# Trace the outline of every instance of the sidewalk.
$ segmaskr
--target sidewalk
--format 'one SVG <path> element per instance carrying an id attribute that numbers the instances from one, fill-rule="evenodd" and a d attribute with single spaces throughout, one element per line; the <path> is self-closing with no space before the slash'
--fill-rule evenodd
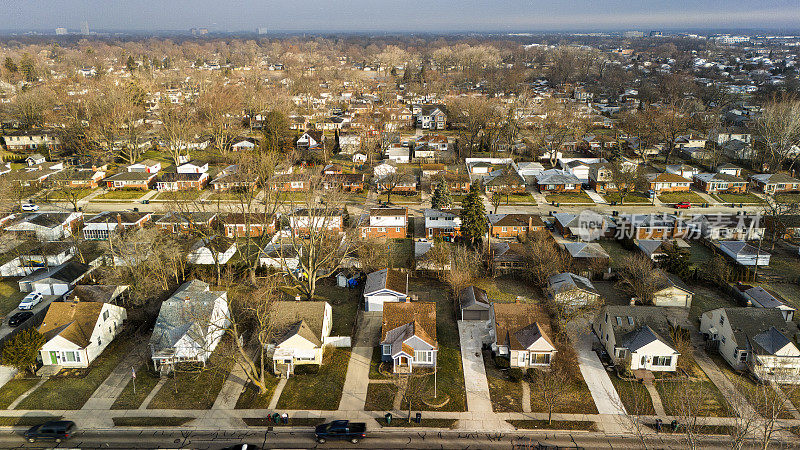
<path id="1" fill-rule="evenodd" d="M 239 362 L 240 355 L 234 363 L 231 371 L 228 375 L 211 409 L 234 409 L 239 397 L 244 389 L 247 381 L 247 377 L 244 370 Z"/>
<path id="2" fill-rule="evenodd" d="M 604 198 L 594 190 L 589 189 L 585 191 L 588 196 L 597 204 L 602 204 L 600 205 L 608 204 Z"/>
<path id="3" fill-rule="evenodd" d="M 110 409 L 116 399 L 121 393 L 125 387 L 132 378 L 132 368 L 138 368 L 142 363 L 142 352 L 146 349 L 146 345 L 140 344 L 132 349 L 120 362 L 111 373 L 94 392 L 81 409 L 88 410 L 95 410 Z"/>

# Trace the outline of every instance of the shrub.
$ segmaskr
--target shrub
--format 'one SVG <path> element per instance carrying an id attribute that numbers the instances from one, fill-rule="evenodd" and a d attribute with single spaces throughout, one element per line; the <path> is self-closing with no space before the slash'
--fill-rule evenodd
<path id="1" fill-rule="evenodd" d="M 509 360 L 501 356 L 495 356 L 494 360 L 495 362 L 496 367 L 500 369 L 505 369 L 509 368 L 510 364 Z"/>
<path id="2" fill-rule="evenodd" d="M 319 370 L 319 366 L 315 364 L 304 364 L 302 365 L 297 365 L 294 370 L 294 373 L 297 375 L 307 374 L 314 375 L 318 374 Z"/>
<path id="3" fill-rule="evenodd" d="M 511 368 L 508 372 L 509 377 L 512 382 L 516 382 L 520 381 L 523 377 L 523 373 L 522 369 L 518 368 Z"/>

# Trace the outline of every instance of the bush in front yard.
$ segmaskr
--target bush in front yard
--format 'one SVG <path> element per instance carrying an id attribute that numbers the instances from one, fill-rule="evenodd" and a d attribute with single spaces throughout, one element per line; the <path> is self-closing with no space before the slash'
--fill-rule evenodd
<path id="1" fill-rule="evenodd" d="M 297 365 L 294 370 L 295 375 L 309 374 L 314 375 L 318 374 L 319 370 L 319 366 L 315 364 L 305 364 L 301 365 Z"/>
<path id="2" fill-rule="evenodd" d="M 510 365 L 509 360 L 501 356 L 495 356 L 494 361 L 497 368 L 501 369 L 505 369 L 509 368 Z"/>
<path id="3" fill-rule="evenodd" d="M 509 377 L 512 382 L 518 382 L 523 378 L 523 374 L 522 369 L 518 368 L 511 368 L 508 372 Z"/>

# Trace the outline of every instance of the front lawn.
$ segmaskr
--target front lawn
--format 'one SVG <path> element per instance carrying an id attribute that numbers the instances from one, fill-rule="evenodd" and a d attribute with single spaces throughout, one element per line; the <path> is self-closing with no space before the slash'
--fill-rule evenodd
<path id="1" fill-rule="evenodd" d="M 269 374 L 265 379 L 267 387 L 267 391 L 263 394 L 260 394 L 258 389 L 251 383 L 247 384 L 237 401 L 234 409 L 267 409 L 279 380 L 278 378 Z"/>
<path id="2" fill-rule="evenodd" d="M 627 413 L 631 415 L 655 415 L 655 410 L 652 403 L 652 400 L 646 388 L 641 383 L 637 382 L 624 380 L 620 378 L 612 372 L 609 376 L 623 404 Z"/>
<path id="3" fill-rule="evenodd" d="M 368 386 L 365 407 L 365 411 L 388 411 L 392 410 L 393 404 L 398 388 L 394 383 L 370 383 Z"/>
<path id="4" fill-rule="evenodd" d="M 164 191 L 159 193 L 153 200 L 168 201 L 188 201 L 195 200 L 200 197 L 204 192 L 200 190 L 191 189 L 193 190 L 169 191 Z"/>
<path id="5" fill-rule="evenodd" d="M 277 407 L 279 409 L 327 410 L 337 410 L 340 401 L 350 356 L 350 349 L 344 348 L 327 348 L 323 357 L 323 362 L 317 374 L 296 374 L 290 377 L 280 397 Z"/>
<path id="6" fill-rule="evenodd" d="M 545 197 L 548 203 L 571 204 L 594 204 L 594 201 L 583 191 L 578 192 L 568 192 L 548 194 Z"/>
<path id="7" fill-rule="evenodd" d="M 502 196 L 502 200 L 499 206 L 520 204 L 529 205 L 536 205 L 537 203 L 535 199 L 532 195 L 527 193 L 523 194 L 513 194 L 506 196 L 504 193 Z M 491 195 L 488 196 L 490 202 L 491 204 Z"/>
<path id="8" fill-rule="evenodd" d="M 655 381 L 655 387 L 658 392 L 667 415 L 673 415 L 678 416 L 684 414 L 681 412 L 686 406 L 683 402 L 702 400 L 702 405 L 692 405 L 692 410 L 697 416 L 720 417 L 729 417 L 732 412 L 725 398 L 711 381 L 674 382 L 664 381 Z M 694 394 L 682 399 L 681 393 L 685 389 Z M 693 409 L 699 406 L 699 409 Z"/>
<path id="9" fill-rule="evenodd" d="M 387 377 L 380 373 L 379 368 L 382 362 L 381 360 L 382 356 L 380 351 L 376 347 L 372 353 L 370 364 L 369 377 L 370 380 L 378 380 L 387 379 Z"/>
<path id="10" fill-rule="evenodd" d="M 194 417 L 112 417 L 114 426 L 123 427 L 174 427 L 181 426 L 195 419 Z"/>
<path id="11" fill-rule="evenodd" d="M 669 204 L 673 204 L 681 202 L 689 202 L 693 204 L 708 203 L 705 199 L 696 193 L 692 191 L 685 191 L 681 192 L 665 192 L 659 195 L 658 198 L 661 202 Z"/>
<path id="12" fill-rule="evenodd" d="M 91 363 L 88 369 L 81 370 L 80 376 L 56 376 L 51 378 L 18 404 L 16 409 L 21 410 L 51 409 L 56 410 L 76 410 L 81 408 L 91 396 L 97 388 L 109 375 L 130 350 L 132 342 L 121 335 L 107 347 L 100 356 Z"/>
<path id="13" fill-rule="evenodd" d="M 160 380 L 160 376 L 154 372 L 149 368 L 149 364 L 145 363 L 137 368 L 136 373 L 137 376 L 135 382 L 136 391 L 134 394 L 134 384 L 132 379 L 128 383 L 112 405 L 110 409 L 118 410 L 137 409 Z"/>
<path id="14" fill-rule="evenodd" d="M 537 429 L 564 430 L 591 431 L 598 431 L 597 424 L 591 421 L 578 421 L 554 420 L 550 423 L 546 420 L 507 420 L 508 423 L 518 429 L 532 430 Z"/>
<path id="15" fill-rule="evenodd" d="M 344 201 L 347 203 L 359 204 L 360 205 L 365 203 L 367 198 L 368 192 L 366 191 L 361 191 L 359 192 L 348 192 L 345 196 Z"/>
<path id="16" fill-rule="evenodd" d="M 0 282 L 0 315 L 7 315 L 15 310 L 26 294 L 19 291 L 19 287 L 18 283 L 11 281 Z"/>
<path id="17" fill-rule="evenodd" d="M 419 193 L 412 195 L 404 195 L 396 193 L 391 194 L 391 204 L 395 204 L 399 205 L 406 204 L 417 204 L 421 203 L 421 194 Z M 377 198 L 379 203 L 387 203 L 387 194 L 379 194 Z"/>
<path id="18" fill-rule="evenodd" d="M 47 421 L 60 420 L 64 417 L 62 416 L 52 416 L 48 415 L 40 416 L 27 416 L 15 417 L 0 417 L 0 426 L 10 426 L 29 427 L 37 425 Z"/>
<path id="19" fill-rule="evenodd" d="M 305 192 L 279 192 L 278 194 L 277 201 L 280 203 L 306 203 L 309 197 L 309 193 Z"/>
<path id="20" fill-rule="evenodd" d="M 522 387 L 520 382 L 513 382 L 508 379 L 506 375 L 497 368 L 491 357 L 490 352 L 486 351 L 482 353 L 489 389 L 493 412 L 523 412 L 522 403 Z"/>
<path id="21" fill-rule="evenodd" d="M 145 195 L 149 191 L 135 190 L 112 190 L 98 196 L 93 199 L 123 200 L 130 200 L 137 199 Z"/>
<path id="22" fill-rule="evenodd" d="M 632 205 L 641 205 L 643 204 L 648 205 L 652 204 L 652 200 L 643 194 L 637 193 L 631 193 L 626 195 L 624 199 L 624 203 L 620 204 L 620 194 L 615 192 L 611 193 L 608 193 L 602 196 L 608 203 L 617 202 L 617 204 L 621 206 Z"/>
<path id="23" fill-rule="evenodd" d="M 193 365 L 184 366 L 184 368 L 172 373 L 171 377 L 155 395 L 147 409 L 210 409 L 217 397 L 231 368 L 231 362 L 219 355 L 217 351 L 211 355 L 205 368 L 201 369 Z M 225 345 L 223 341 L 220 346 Z M 189 367 L 194 367 L 194 371 Z"/>
<path id="24" fill-rule="evenodd" d="M 66 201 L 74 199 L 81 199 L 89 195 L 96 190 L 93 188 L 73 188 L 66 190 L 57 190 L 49 192 L 46 196 L 46 200 L 53 201 L 62 200 Z"/>
<path id="25" fill-rule="evenodd" d="M 553 413 L 593 414 L 598 414 L 596 406 L 589 390 L 581 374 L 576 367 L 574 374 L 566 388 L 568 392 L 560 405 L 553 409 Z M 531 402 L 531 408 L 532 412 L 548 412 L 549 406 L 532 385 L 530 390 Z"/>
<path id="26" fill-rule="evenodd" d="M 745 193 L 721 193 L 714 196 L 719 200 L 724 203 L 734 203 L 757 204 L 762 202 L 762 199 L 752 193 L 747 192 Z"/>
<path id="27" fill-rule="evenodd" d="M 15 400 L 21 395 L 36 385 L 41 380 L 38 378 L 17 378 L 10 380 L 0 388 L 0 409 L 5 409 Z"/>

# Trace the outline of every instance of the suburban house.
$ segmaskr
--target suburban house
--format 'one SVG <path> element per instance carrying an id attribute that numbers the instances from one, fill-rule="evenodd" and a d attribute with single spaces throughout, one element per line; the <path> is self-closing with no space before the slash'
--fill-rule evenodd
<path id="1" fill-rule="evenodd" d="M 549 322 L 549 318 L 539 305 L 532 303 L 515 302 L 511 303 L 494 303 L 492 307 L 492 350 L 498 355 L 509 359 L 511 367 L 548 369 L 557 350 L 550 336 L 551 332 Z"/>
<path id="2" fill-rule="evenodd" d="M 592 325 L 593 330 L 607 352 L 614 360 L 629 364 L 630 370 L 667 371 L 675 371 L 677 367 L 677 360 L 680 355 L 671 337 L 673 326 L 661 307 L 653 306 L 641 306 L 607 305 L 602 308 Z"/>
<path id="3" fill-rule="evenodd" d="M 54 151 L 59 150 L 61 145 L 60 140 L 56 134 L 45 130 L 15 130 L 4 132 L 2 138 L 8 151 L 27 151 L 40 149 Z"/>
<path id="4" fill-rule="evenodd" d="M 19 277 L 28 275 L 41 268 L 46 268 L 60 265 L 66 262 L 72 258 L 75 250 L 74 244 L 70 242 L 58 241 L 46 242 L 37 245 L 29 245 L 23 244 L 5 252 L 0 266 L 0 276 L 7 277 Z"/>
<path id="5" fill-rule="evenodd" d="M 309 364 L 318 365 L 322 364 L 325 341 L 330 335 L 332 327 L 332 310 L 330 304 L 324 301 L 276 301 L 271 306 L 269 328 L 272 332 L 274 337 L 271 344 L 272 348 L 273 373 L 288 377 L 294 373 L 295 366 Z"/>
<path id="6" fill-rule="evenodd" d="M 571 255 L 573 259 L 610 259 L 610 255 L 606 252 L 600 244 L 595 242 L 567 242 L 562 244 L 563 248 Z"/>
<path id="7" fill-rule="evenodd" d="M 737 283 L 735 286 L 747 306 L 759 308 L 770 308 L 779 310 L 787 322 L 792 322 L 796 309 L 792 306 L 779 294 L 770 289 L 766 289 L 760 286 L 752 286 L 745 284 Z"/>
<path id="8" fill-rule="evenodd" d="M 23 215 L 19 220 L 5 228 L 6 231 L 16 234 L 23 238 L 33 237 L 41 241 L 56 241 L 71 235 L 76 232 L 83 216 L 82 212 L 38 212 L 30 214 Z"/>
<path id="9" fill-rule="evenodd" d="M 744 193 L 747 189 L 747 181 L 737 176 L 724 173 L 702 173 L 694 175 L 694 185 L 699 189 L 709 194 L 720 193 Z"/>
<path id="10" fill-rule="evenodd" d="M 538 215 L 528 214 L 489 214 L 488 217 L 490 224 L 490 234 L 496 238 L 520 238 L 527 235 L 544 229 L 545 225 Z"/>
<path id="11" fill-rule="evenodd" d="M 733 164 L 728 163 L 724 163 L 719 165 L 715 168 L 715 172 L 729 175 L 737 177 L 741 177 L 742 173 L 742 168 Z"/>
<path id="12" fill-rule="evenodd" d="M 460 209 L 448 209 L 444 210 L 432 209 L 424 209 L 425 227 L 425 235 L 430 239 L 436 238 L 451 239 L 459 235 L 461 226 Z"/>
<path id="13" fill-rule="evenodd" d="M 258 145 L 260 141 L 258 139 L 250 137 L 237 137 L 231 141 L 230 145 L 231 151 L 244 151 L 253 150 Z"/>
<path id="14" fill-rule="evenodd" d="M 656 306 L 667 307 L 677 307 L 690 308 L 694 292 L 678 277 L 660 270 L 653 288 L 653 293 L 652 304 Z"/>
<path id="15" fill-rule="evenodd" d="M 138 212 L 126 211 L 114 212 L 106 211 L 85 220 L 82 232 L 85 240 L 107 240 L 112 233 L 119 233 L 125 230 L 136 228 L 142 228 L 149 222 L 152 217 L 152 213 L 146 212 Z"/>
<path id="16" fill-rule="evenodd" d="M 158 218 L 153 221 L 157 227 L 163 231 L 175 234 L 180 233 L 188 233 L 194 230 L 201 229 L 211 229 L 217 218 L 217 213 L 213 212 L 170 212 Z"/>
<path id="17" fill-rule="evenodd" d="M 489 321 L 491 318 L 491 304 L 486 291 L 475 286 L 468 286 L 459 292 L 459 299 L 461 320 L 478 321 Z"/>
<path id="18" fill-rule="evenodd" d="M 224 233 L 227 238 L 254 237 L 274 233 L 276 229 L 277 217 L 267 212 L 262 213 L 254 212 L 252 213 L 230 213 L 225 215 L 221 223 L 224 228 Z"/>
<path id="19" fill-rule="evenodd" d="M 595 163 L 589 164 L 588 181 L 589 187 L 599 193 L 609 191 L 613 191 L 617 189 L 613 181 L 613 176 L 612 163 Z"/>
<path id="20" fill-rule="evenodd" d="M 775 308 L 759 308 L 737 307 L 735 308 L 718 308 L 704 312 L 700 319 L 700 332 L 716 346 L 719 353 L 731 367 L 737 370 L 748 370 L 760 380 L 794 384 L 800 383 L 800 351 L 797 347 L 798 328 L 794 322 L 786 321 L 781 311 Z"/>
<path id="21" fill-rule="evenodd" d="M 341 232 L 344 227 L 344 222 L 347 215 L 346 209 L 332 210 L 324 208 L 311 208 L 313 209 L 300 208 L 289 216 L 289 225 L 292 231 L 299 234 L 307 234 L 316 231 L 326 230 L 329 232 Z"/>
<path id="22" fill-rule="evenodd" d="M 237 246 L 236 242 L 220 236 L 212 236 L 199 239 L 193 244 L 187 256 L 187 261 L 192 264 L 201 265 L 210 265 L 225 264 L 233 257 L 236 252 Z"/>
<path id="23" fill-rule="evenodd" d="M 151 188 L 154 184 L 157 177 L 157 173 L 152 173 L 144 171 L 120 172 L 105 179 L 106 184 L 108 189 L 133 189 L 146 190 Z"/>
<path id="24" fill-rule="evenodd" d="M 508 167 L 500 171 L 493 172 L 484 178 L 483 186 L 486 193 L 489 196 L 494 193 L 505 194 L 524 194 L 526 191 L 525 179 L 520 175 L 512 167 Z"/>
<path id="25" fill-rule="evenodd" d="M 490 243 L 490 266 L 494 271 L 502 273 L 510 273 L 525 267 L 527 260 L 525 245 L 518 242 L 503 241 L 495 242 Z"/>
<path id="26" fill-rule="evenodd" d="M 311 186 L 311 176 L 305 173 L 297 172 L 299 173 L 292 173 L 276 175 L 271 181 L 271 189 L 282 192 L 304 192 L 309 190 Z"/>
<path id="27" fill-rule="evenodd" d="M 259 179 L 257 176 L 250 174 L 240 172 L 240 166 L 237 164 L 228 166 L 218 173 L 216 177 L 210 183 L 215 191 L 226 191 L 234 189 L 243 189 L 255 186 Z"/>
<path id="28" fill-rule="evenodd" d="M 693 158 L 700 158 L 705 152 L 705 146 L 707 139 L 701 136 L 694 134 L 690 134 L 688 135 L 680 136 L 675 141 L 675 147 L 680 151 L 686 155 Z"/>
<path id="29" fill-rule="evenodd" d="M 620 216 L 617 225 L 624 237 L 632 239 L 671 239 L 686 238 L 692 230 L 682 218 L 675 215 L 667 214 L 632 214 Z"/>
<path id="30" fill-rule="evenodd" d="M 412 111 L 416 119 L 416 127 L 421 129 L 438 130 L 445 130 L 447 126 L 447 116 L 445 108 L 439 105 L 412 105 Z"/>
<path id="31" fill-rule="evenodd" d="M 196 160 L 191 160 L 187 162 L 180 165 L 176 168 L 177 173 L 207 173 L 209 168 L 208 162 Z"/>
<path id="32" fill-rule="evenodd" d="M 398 208 L 379 207 L 370 209 L 368 219 L 362 217 L 362 223 L 359 227 L 362 238 L 405 238 L 407 233 L 408 217 L 408 209 L 404 207 Z"/>
<path id="33" fill-rule="evenodd" d="M 649 257 L 653 262 L 660 262 L 668 256 L 665 247 L 668 245 L 673 245 L 674 241 L 658 239 L 634 239 L 634 243 L 640 251 Z"/>
<path id="34" fill-rule="evenodd" d="M 410 195 L 417 192 L 418 185 L 418 181 L 416 176 L 410 173 L 399 173 L 398 175 L 391 177 L 385 177 L 377 180 L 376 183 L 377 190 L 382 193 L 390 191 L 394 194 L 406 194 Z"/>
<path id="35" fill-rule="evenodd" d="M 582 214 L 562 213 L 553 213 L 554 229 L 560 233 L 563 238 L 577 238 L 583 240 L 591 240 L 597 238 L 607 238 L 614 237 L 617 229 L 617 225 L 613 217 L 594 213 L 589 214 L 585 210 Z"/>
<path id="36" fill-rule="evenodd" d="M 39 351 L 43 365 L 56 365 L 66 367 L 87 367 L 109 344 L 118 334 L 127 317 L 126 310 L 122 307 L 108 303 L 72 300 L 65 302 L 51 302 L 43 321 L 37 330 L 47 341 Z"/>
<path id="37" fill-rule="evenodd" d="M 162 303 L 149 344 L 155 370 L 171 371 L 177 362 L 206 362 L 222 338 L 230 322 L 230 315 L 227 299 L 227 293 L 223 291 L 211 291 L 208 284 L 198 280 L 192 280 L 184 283 L 166 300 Z"/>
<path id="38" fill-rule="evenodd" d="M 444 246 L 445 249 L 450 244 L 446 242 L 437 243 L 432 240 L 424 239 L 419 239 L 414 241 L 414 253 L 415 269 L 431 271 L 442 272 L 451 270 L 451 263 L 452 259 L 449 250 L 442 253 L 431 251 L 437 246 Z M 444 258 L 440 257 L 444 254 Z"/>
<path id="39" fill-rule="evenodd" d="M 364 174 L 360 173 L 327 173 L 323 175 L 321 182 L 323 188 L 329 190 L 340 190 L 348 192 L 360 192 L 364 190 Z"/>
<path id="40" fill-rule="evenodd" d="M 758 190 L 767 194 L 785 193 L 796 192 L 800 191 L 800 180 L 789 176 L 785 174 L 778 173 L 776 174 L 755 174 L 750 176 L 751 184 Z"/>
<path id="41" fill-rule="evenodd" d="M 700 173 L 700 171 L 698 168 L 684 164 L 674 164 L 666 166 L 666 173 L 678 175 L 685 179 L 692 180 L 694 176 Z"/>
<path id="42" fill-rule="evenodd" d="M 568 172 L 558 169 L 550 169 L 542 172 L 537 178 L 537 184 L 539 191 L 543 193 L 550 192 L 580 192 L 581 190 L 582 183 L 580 179 Z"/>
<path id="43" fill-rule="evenodd" d="M 66 187 L 92 189 L 99 187 L 101 181 L 105 178 L 106 172 L 104 171 L 75 170 L 65 174 L 63 181 Z"/>
<path id="44" fill-rule="evenodd" d="M 161 174 L 156 184 L 156 189 L 160 191 L 202 190 L 204 186 L 208 183 L 209 177 L 208 173 L 204 172 L 166 172 Z"/>
<path id="45" fill-rule="evenodd" d="M 161 163 L 152 159 L 148 159 L 143 161 L 127 166 L 127 172 L 142 172 L 151 174 L 155 174 L 159 172 L 162 168 Z"/>
<path id="46" fill-rule="evenodd" d="M 600 294 L 588 278 L 572 273 L 567 272 L 551 276 L 548 280 L 546 290 L 547 295 L 560 309 L 569 313 L 576 311 L 584 307 L 598 304 L 601 300 Z"/>
<path id="47" fill-rule="evenodd" d="M 297 149 L 302 150 L 313 150 L 322 148 L 324 144 L 325 139 L 324 135 L 322 131 L 317 130 L 315 131 L 307 131 L 298 137 L 295 143 Z"/>
<path id="48" fill-rule="evenodd" d="M 72 260 L 63 264 L 49 268 L 41 268 L 26 276 L 18 280 L 18 284 L 20 292 L 38 292 L 44 295 L 64 295 L 74 288 L 92 269 L 89 265 Z"/>
<path id="49" fill-rule="evenodd" d="M 736 139 L 733 139 L 721 145 L 723 154 L 729 158 L 743 161 L 750 160 L 756 156 L 756 152 L 751 143 Z"/>
<path id="50" fill-rule="evenodd" d="M 717 243 L 717 247 L 726 255 L 739 265 L 748 266 L 769 266 L 771 254 L 745 242 L 736 240 L 737 241 L 721 241 Z"/>
<path id="51" fill-rule="evenodd" d="M 765 236 L 766 222 L 762 221 L 760 215 L 747 215 L 742 213 L 734 214 L 720 214 L 707 214 L 694 216 L 686 225 L 695 229 L 699 226 L 700 236 L 713 240 L 757 240 Z"/>
<path id="52" fill-rule="evenodd" d="M 394 303 L 403 301 L 408 298 L 408 285 L 409 287 L 408 275 L 394 269 L 381 269 L 367 275 L 363 293 L 365 305 L 365 311 L 382 311 L 385 307 L 387 303 Z"/>
<path id="53" fill-rule="evenodd" d="M 663 192 L 675 192 L 688 191 L 690 190 L 691 180 L 685 178 L 677 174 L 665 173 L 655 173 L 653 174 L 648 174 L 647 178 L 650 184 L 650 190 L 654 191 L 657 195 Z"/>
<path id="54" fill-rule="evenodd" d="M 402 302 L 385 304 L 383 308 L 380 345 L 382 362 L 391 362 L 392 373 L 412 373 L 414 368 L 435 368 L 437 364 L 437 358 L 438 348 L 436 322 L 436 302 L 413 302 L 407 300 Z"/>

